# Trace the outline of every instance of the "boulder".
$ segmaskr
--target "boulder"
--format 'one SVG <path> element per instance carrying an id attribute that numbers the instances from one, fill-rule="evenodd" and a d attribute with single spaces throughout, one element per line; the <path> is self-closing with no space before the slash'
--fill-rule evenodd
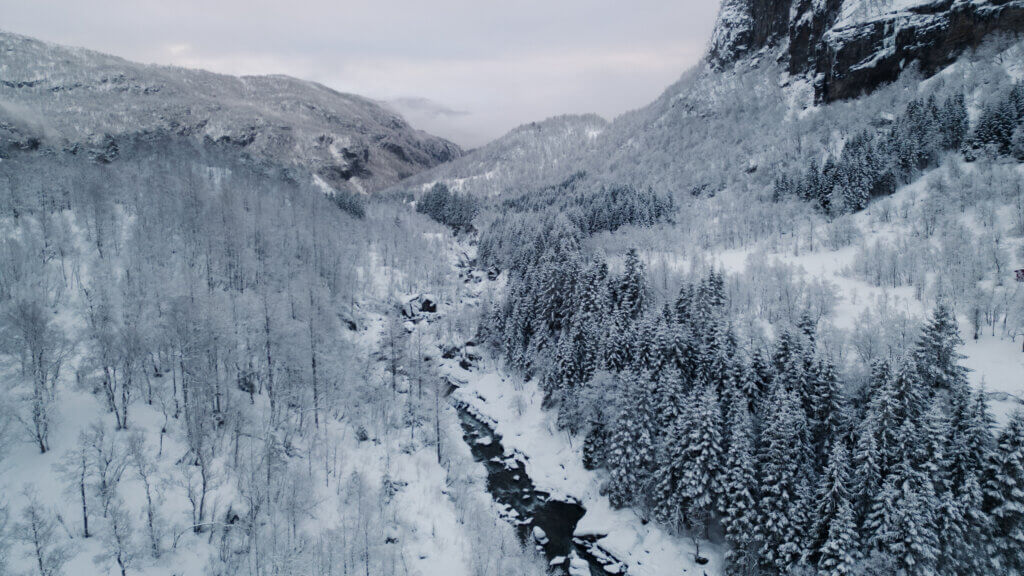
<path id="1" fill-rule="evenodd" d="M 435 313 L 437 310 L 437 298 L 429 294 L 425 294 L 419 297 L 419 307 L 421 312 L 430 313 Z"/>

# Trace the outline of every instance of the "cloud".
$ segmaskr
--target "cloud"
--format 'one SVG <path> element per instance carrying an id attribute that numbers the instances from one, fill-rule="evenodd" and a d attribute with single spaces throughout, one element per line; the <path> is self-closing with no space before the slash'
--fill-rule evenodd
<path id="1" fill-rule="evenodd" d="M 136 0 L 96 0 L 86 3 L 79 0 L 0 0 L 5 29 L 60 43 L 83 46 L 139 61 L 197 67 L 233 74 L 281 73 L 320 82 L 333 88 L 391 103 L 405 114 L 414 126 L 452 139 L 465 146 L 477 146 L 518 125 L 557 114 L 595 112 L 609 118 L 652 101 L 703 55 L 720 0 L 635 0 L 627 4 L 617 0 L 514 0 L 510 2 L 385 0 L 217 0 Z"/>
<path id="2" fill-rule="evenodd" d="M 406 114 L 414 114 L 436 118 L 441 117 L 447 118 L 465 116 L 470 113 L 462 110 L 454 110 L 444 105 L 429 99 L 420 97 L 402 97 L 385 102 L 401 113 Z"/>

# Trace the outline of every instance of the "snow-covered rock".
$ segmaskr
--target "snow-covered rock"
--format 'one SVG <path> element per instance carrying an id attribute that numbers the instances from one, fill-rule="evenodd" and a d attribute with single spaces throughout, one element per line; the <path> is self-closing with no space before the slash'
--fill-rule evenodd
<path id="1" fill-rule="evenodd" d="M 590 572 L 590 568 L 589 564 L 585 559 L 580 558 L 574 551 L 569 562 L 569 576 L 589 576 Z"/>
<path id="2" fill-rule="evenodd" d="M 1021 32 L 1024 28 L 1024 1 L 1016 0 L 724 0 L 708 54 L 708 62 L 715 68 L 725 68 L 745 59 L 756 59 L 765 52 L 788 63 L 788 74 L 813 79 L 817 101 L 828 101 L 855 97 L 881 84 L 893 81 L 913 61 L 928 75 L 936 73 L 953 61 L 965 50 L 979 45 L 983 39 L 995 32 Z"/>

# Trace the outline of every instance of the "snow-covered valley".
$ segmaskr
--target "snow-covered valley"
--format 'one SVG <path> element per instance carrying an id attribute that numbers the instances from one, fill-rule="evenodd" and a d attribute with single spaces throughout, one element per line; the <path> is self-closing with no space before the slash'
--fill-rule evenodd
<path id="1" fill-rule="evenodd" d="M 1024 570 L 1024 48 L 1021 0 L 874 1 L 725 0 L 707 57 L 648 105 L 608 121 L 594 115 L 568 115 L 528 124 L 466 154 L 372 101 L 287 77 L 236 77 L 140 64 L 0 32 L 0 576 L 493 576 L 630 574 L 636 576 L 1022 576 Z"/>

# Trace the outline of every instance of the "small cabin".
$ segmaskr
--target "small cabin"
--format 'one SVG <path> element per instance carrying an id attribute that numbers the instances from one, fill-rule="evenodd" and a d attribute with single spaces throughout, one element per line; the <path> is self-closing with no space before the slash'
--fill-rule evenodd
<path id="1" fill-rule="evenodd" d="M 1016 281 L 1019 282 L 1024 282 L 1024 269 L 1019 269 L 1015 271 Z"/>

